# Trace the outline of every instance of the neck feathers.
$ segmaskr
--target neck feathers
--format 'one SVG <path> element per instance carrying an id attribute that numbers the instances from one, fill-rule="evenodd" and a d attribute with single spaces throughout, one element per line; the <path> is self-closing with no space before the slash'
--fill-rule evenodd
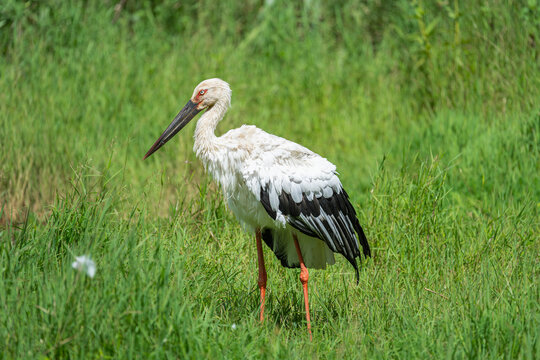
<path id="1" fill-rule="evenodd" d="M 217 138 L 214 133 L 217 126 L 224 116 L 229 106 L 231 100 L 227 101 L 218 101 L 201 116 L 197 123 L 194 138 L 194 150 L 197 156 L 202 159 L 209 159 L 212 153 L 217 150 Z"/>

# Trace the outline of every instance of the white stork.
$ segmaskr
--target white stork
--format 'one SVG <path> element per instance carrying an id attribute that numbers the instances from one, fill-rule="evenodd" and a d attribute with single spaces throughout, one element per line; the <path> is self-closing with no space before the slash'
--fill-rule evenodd
<path id="1" fill-rule="evenodd" d="M 145 155 L 144 160 L 168 141 L 202 110 L 207 109 L 197 122 L 194 138 L 194 150 L 206 169 L 221 186 L 229 206 L 240 222 L 256 234 L 259 274 L 258 283 L 261 298 L 260 321 L 264 320 L 264 308 L 267 277 L 264 262 L 261 238 L 284 266 L 290 268 L 300 268 L 300 279 L 303 287 L 308 331 L 311 339 L 311 330 L 308 297 L 308 268 L 322 269 L 335 263 L 334 252 L 342 254 L 354 267 L 358 282 L 358 269 L 356 258 L 360 256 L 360 244 L 365 256 L 370 256 L 370 248 L 352 205 L 337 175 L 336 167 L 326 159 L 298 144 L 268 133 L 251 125 L 244 125 L 219 137 L 214 134 L 217 125 L 223 118 L 230 105 L 231 90 L 228 84 L 220 79 L 208 79 L 197 85 L 191 98 Z"/>

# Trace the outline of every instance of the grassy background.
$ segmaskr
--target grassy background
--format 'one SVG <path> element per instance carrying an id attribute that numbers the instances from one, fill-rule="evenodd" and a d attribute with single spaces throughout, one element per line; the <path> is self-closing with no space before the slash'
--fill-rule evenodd
<path id="1" fill-rule="evenodd" d="M 290 2 L 280 1 L 99 1 L 93 2 L 4 0 L 0 7 L 0 348 L 4 358 L 199 358 L 203 356 L 224 358 L 539 358 L 540 200 L 540 5 L 538 1 L 447 2 L 397 1 Z M 266 323 L 257 324 L 256 252 L 253 235 L 244 233 L 225 206 L 221 196 L 192 153 L 192 124 L 156 155 L 143 162 L 142 156 L 191 94 L 194 85 L 208 77 L 223 77 L 233 88 L 233 106 L 217 132 L 248 123 L 307 146 L 335 163 L 358 211 L 375 256 L 363 264 L 358 287 L 351 267 L 342 259 L 325 271 L 311 270 L 310 284 L 314 342 L 307 341 L 298 271 L 283 269 L 266 248 L 269 279 Z M 99 267 L 93 280 L 70 269 L 75 255 L 90 254 Z"/>

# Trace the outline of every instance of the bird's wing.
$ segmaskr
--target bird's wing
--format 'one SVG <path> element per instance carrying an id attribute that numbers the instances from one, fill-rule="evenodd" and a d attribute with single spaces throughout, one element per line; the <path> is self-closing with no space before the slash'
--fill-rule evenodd
<path id="1" fill-rule="evenodd" d="M 257 129 L 256 136 L 258 143 L 244 164 L 242 176 L 248 188 L 262 204 L 269 215 L 275 220 L 287 223 L 303 233 L 324 240 L 331 250 L 343 254 L 357 270 L 355 257 L 360 257 L 359 242 L 366 257 L 370 255 L 369 245 L 357 218 L 356 213 L 337 175 L 336 167 L 326 159 L 306 148 L 282 138 L 269 134 Z"/>

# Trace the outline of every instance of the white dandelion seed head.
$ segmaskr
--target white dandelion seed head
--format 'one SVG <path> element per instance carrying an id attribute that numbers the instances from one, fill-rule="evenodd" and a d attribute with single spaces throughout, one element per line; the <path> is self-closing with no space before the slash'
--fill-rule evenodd
<path id="1" fill-rule="evenodd" d="M 231 327 L 232 330 L 236 330 L 237 326 L 234 322 Z"/>
<path id="2" fill-rule="evenodd" d="M 96 272 L 96 266 L 93 260 L 87 255 L 82 255 L 84 256 L 77 256 L 75 261 L 72 263 L 72 267 L 77 270 L 85 272 L 90 278 L 93 278 Z"/>

